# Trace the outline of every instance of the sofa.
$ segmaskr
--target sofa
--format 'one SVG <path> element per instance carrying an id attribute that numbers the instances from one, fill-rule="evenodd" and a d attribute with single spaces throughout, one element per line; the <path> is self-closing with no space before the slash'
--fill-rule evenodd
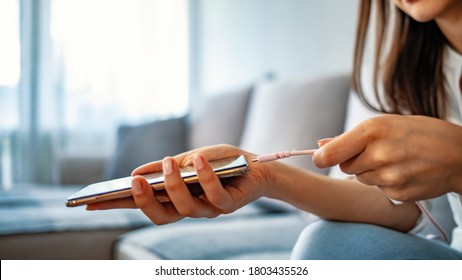
<path id="1" fill-rule="evenodd" d="M 64 198 L 89 180 L 95 181 L 127 176 L 138 165 L 202 146 L 227 143 L 258 154 L 284 150 L 311 148 L 316 147 L 316 140 L 341 134 L 344 129 L 352 125 L 348 116 L 361 113 L 350 95 L 349 75 L 340 73 L 318 78 L 302 77 L 273 81 L 259 81 L 251 85 L 193 100 L 191 112 L 186 116 L 156 121 L 135 126 L 121 126 L 118 132 L 116 149 L 108 159 L 60 157 L 56 163 L 55 185 L 71 185 L 64 188 L 51 187 L 31 188 L 26 186 L 0 192 L 0 255 L 2 259 L 26 258 L 69 259 L 288 259 L 299 234 L 307 224 L 317 219 L 314 215 L 296 209 L 282 202 L 266 198 L 262 198 L 230 214 L 213 219 L 185 219 L 174 224 L 155 226 L 138 210 L 119 210 L 87 212 L 81 208 L 67 209 L 62 204 Z M 448 214 L 449 206 L 443 196 L 435 200 L 434 215 L 449 233 L 454 224 Z M 284 159 L 286 163 L 324 174 L 339 174 L 338 169 L 317 169 L 309 156 Z M 424 233 L 435 233 L 435 229 L 428 225 Z"/>
<path id="2" fill-rule="evenodd" d="M 262 81 L 250 87 L 203 98 L 196 101 L 190 116 L 184 120 L 182 129 L 180 123 L 173 120 L 167 120 L 170 135 L 174 126 L 178 126 L 176 134 L 179 138 L 184 128 L 188 129 L 185 149 L 189 150 L 198 147 L 222 143 L 228 143 L 259 154 L 295 148 L 299 149 L 316 147 L 316 140 L 337 135 L 342 132 L 343 124 L 349 89 L 349 75 L 337 75 L 313 80 L 303 77 L 277 81 Z M 121 259 L 282 259 L 289 258 L 290 252 L 299 234 L 308 223 L 316 219 L 312 214 L 300 212 L 289 205 L 269 199 L 260 200 L 232 214 L 215 219 L 187 220 L 183 222 L 159 227 L 153 226 L 130 232 L 121 236 L 115 247 L 115 257 Z M 318 169 L 313 165 L 310 157 L 298 157 L 284 160 L 290 164 L 325 174 L 329 171 Z M 135 142 L 137 146 L 149 146 L 157 141 L 143 139 L 148 142 L 144 143 Z M 119 157 L 124 158 L 130 155 L 119 149 Z M 119 139 L 126 138 L 119 134 Z M 159 158 L 164 155 L 155 155 Z M 152 123 L 156 126 L 160 123 Z"/>

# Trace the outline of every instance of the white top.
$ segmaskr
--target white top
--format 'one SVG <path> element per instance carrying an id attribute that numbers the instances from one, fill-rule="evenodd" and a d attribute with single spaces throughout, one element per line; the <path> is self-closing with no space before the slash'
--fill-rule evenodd
<path id="1" fill-rule="evenodd" d="M 446 88 L 448 93 L 448 121 L 462 126 L 462 95 L 459 83 L 462 75 L 462 56 L 448 47 L 445 56 L 443 70 L 447 80 Z M 367 109 L 360 101 L 356 94 L 350 94 L 348 105 L 348 112 L 345 124 L 345 131 L 350 130 L 365 119 L 379 115 Z M 457 227 L 453 230 L 451 246 L 456 249 L 462 251 L 462 196 L 451 192 L 448 197 Z M 362 81 L 363 90 L 369 101 L 373 102 L 375 98 L 372 80 L 372 73 L 370 65 L 366 57 L 361 79 Z M 329 175 L 336 178 L 341 178 L 345 176 L 337 166 L 330 169 Z M 423 228 L 422 224 L 419 224 L 414 231 Z"/>
<path id="2" fill-rule="evenodd" d="M 452 49 L 447 47 L 444 67 L 443 71 L 447 79 L 448 105 L 448 121 L 462 126 L 462 94 L 460 86 L 460 80 L 462 76 L 462 56 Z M 462 251 L 462 195 L 454 193 L 449 193 L 448 197 L 457 227 L 453 231 L 451 246 L 461 251 Z"/>

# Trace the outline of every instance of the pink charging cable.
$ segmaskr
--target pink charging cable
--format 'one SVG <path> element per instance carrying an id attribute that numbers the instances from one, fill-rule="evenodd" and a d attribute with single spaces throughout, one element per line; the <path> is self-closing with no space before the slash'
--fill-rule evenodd
<path id="1" fill-rule="evenodd" d="M 262 155 L 257 156 L 256 158 L 252 159 L 252 162 L 255 162 L 262 163 L 277 160 L 285 158 L 288 158 L 292 156 L 306 155 L 310 155 L 314 153 L 317 149 L 311 149 L 307 150 L 301 150 L 295 151 L 297 150 L 291 151 L 285 151 L 274 153 Z"/>
<path id="2" fill-rule="evenodd" d="M 449 239 L 446 233 L 442 227 L 436 220 L 432 215 L 428 209 L 419 201 L 416 201 L 415 203 L 424 214 L 430 223 L 432 223 L 441 234 L 442 238 L 445 242 L 449 242 Z"/>
<path id="3" fill-rule="evenodd" d="M 306 150 L 302 150 L 284 151 L 268 154 L 258 156 L 251 161 L 261 163 L 277 160 L 285 158 L 288 158 L 292 156 L 309 155 L 315 154 L 314 153 L 318 150 L 316 149 L 310 149 Z M 317 141 L 317 142 L 320 148 L 321 147 L 334 139 L 335 138 L 326 138 Z"/>

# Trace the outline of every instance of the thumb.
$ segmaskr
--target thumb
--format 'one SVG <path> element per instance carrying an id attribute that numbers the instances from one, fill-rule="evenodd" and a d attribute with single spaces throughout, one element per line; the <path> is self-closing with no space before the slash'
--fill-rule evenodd
<path id="1" fill-rule="evenodd" d="M 354 130 L 348 132 L 334 138 L 329 138 L 318 141 L 320 147 L 313 155 L 312 159 L 314 164 L 319 168 L 325 168 L 333 166 L 341 163 L 346 161 L 360 153 L 365 149 L 366 143 L 358 139 L 362 138 L 357 136 L 358 131 Z"/>

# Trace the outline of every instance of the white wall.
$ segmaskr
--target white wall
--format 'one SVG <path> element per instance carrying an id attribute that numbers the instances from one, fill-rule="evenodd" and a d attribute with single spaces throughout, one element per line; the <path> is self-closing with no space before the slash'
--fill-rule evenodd
<path id="1" fill-rule="evenodd" d="M 353 0 L 192 0 L 192 29 L 193 43 L 192 50 L 193 62 L 192 71 L 193 81 L 192 90 L 197 93 L 211 93 L 248 84 L 269 72 L 273 72 L 278 79 L 299 75 L 308 75 L 317 76 L 332 72 L 348 71 L 351 67 L 358 2 Z"/>

